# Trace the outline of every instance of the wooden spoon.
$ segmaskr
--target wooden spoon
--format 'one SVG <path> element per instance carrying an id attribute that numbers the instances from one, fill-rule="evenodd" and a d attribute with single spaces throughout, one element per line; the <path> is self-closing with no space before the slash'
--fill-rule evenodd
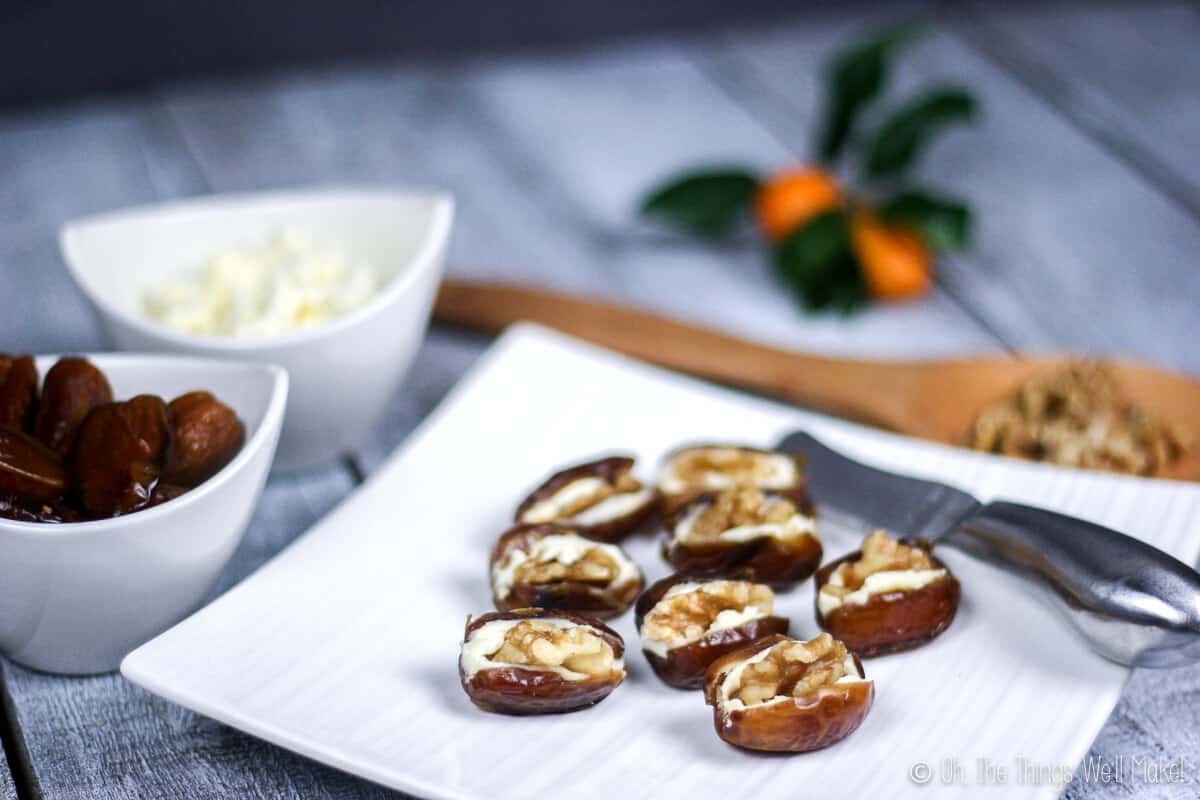
<path id="1" fill-rule="evenodd" d="M 960 446 L 971 423 L 984 407 L 1011 394 L 1033 374 L 1067 364 L 1068 356 L 975 358 L 928 361 L 887 361 L 822 357 L 771 347 L 636 309 L 527 287 L 447 279 L 442 286 L 434 309 L 437 320 L 494 333 L 519 320 L 531 321 L 646 361 L 730 385 L 745 388 L 892 431 Z M 1189 452 L 1161 476 L 1200 481 L 1200 442 L 1195 437 L 1195 422 L 1200 416 L 1200 383 L 1188 377 L 1128 361 L 1106 362 L 1115 373 L 1125 395 L 1154 414 L 1179 426 L 1194 442 Z"/>

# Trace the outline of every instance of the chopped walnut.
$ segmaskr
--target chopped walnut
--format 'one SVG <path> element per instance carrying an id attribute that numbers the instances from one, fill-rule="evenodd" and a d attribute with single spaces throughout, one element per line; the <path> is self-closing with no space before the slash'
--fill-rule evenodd
<path id="1" fill-rule="evenodd" d="M 691 590 L 663 598 L 643 619 L 642 634 L 645 638 L 670 643 L 695 641 L 705 634 L 721 612 L 728 610 L 742 611 L 752 605 L 766 615 L 773 613 L 774 593 L 768 586 L 744 581 L 710 581 Z"/>
<path id="2" fill-rule="evenodd" d="M 536 549 L 529 559 L 520 564 L 513 572 L 514 583 L 543 584 L 570 581 L 595 584 L 603 586 L 611 583 L 620 572 L 620 567 L 612 556 L 598 546 L 590 548 L 581 558 L 570 563 L 563 563 L 552 558 L 547 559 L 539 558 Z"/>
<path id="3" fill-rule="evenodd" d="M 928 553 L 920 548 L 907 545 L 891 537 L 883 530 L 876 530 L 865 539 L 862 547 L 861 556 L 858 560 L 844 563 L 838 567 L 842 586 L 828 583 L 821 587 L 821 591 L 838 596 L 845 596 L 860 588 L 869 576 L 878 572 L 908 570 L 928 570 L 936 568 Z"/>
<path id="4" fill-rule="evenodd" d="M 745 706 L 761 703 L 783 696 L 801 697 L 823 686 L 830 685 L 847 675 L 846 662 L 849 654 L 845 645 L 827 633 L 823 633 L 809 642 L 793 641 L 783 642 L 771 648 L 764 658 L 743 668 L 738 686 L 730 692 L 729 699 L 740 700 Z"/>
<path id="5" fill-rule="evenodd" d="M 520 622 L 507 631 L 502 646 L 494 653 L 489 655 L 490 661 L 521 666 L 558 667 L 590 676 L 608 678 L 616 667 L 613 649 L 604 639 L 584 626 L 560 627 L 536 621 L 525 620 Z"/>
<path id="6" fill-rule="evenodd" d="M 1076 362 L 1056 371 L 1035 376 L 1020 387 L 1014 396 L 983 410 L 967 434 L 967 443 L 972 449 L 1062 465 L 1152 476 L 1180 458 L 1191 446 L 1180 429 L 1157 418 L 1122 396 L 1115 374 L 1104 365 L 1093 362 Z"/>
<path id="7" fill-rule="evenodd" d="M 722 491 L 718 493 L 712 503 L 692 521 L 688 537 L 700 540 L 713 540 L 732 528 L 748 525 L 777 524 L 785 523 L 797 514 L 798 510 L 794 503 L 782 497 L 768 496 L 758 489 L 746 486 Z"/>

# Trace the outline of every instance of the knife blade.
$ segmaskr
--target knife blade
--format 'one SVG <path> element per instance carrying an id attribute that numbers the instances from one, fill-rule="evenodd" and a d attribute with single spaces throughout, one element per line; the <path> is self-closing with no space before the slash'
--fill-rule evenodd
<path id="1" fill-rule="evenodd" d="M 820 511 L 832 510 L 877 527 L 947 545 L 1019 574 L 1048 591 L 1058 608 L 1098 654 L 1124 665 L 1169 668 L 1200 661 L 1200 572 L 1147 543 L 1102 526 L 1047 510 L 1004 501 L 983 504 L 964 491 L 937 482 L 900 475 L 864 465 L 838 453 L 803 430 L 785 436 L 777 449 L 805 456 L 807 484 Z"/>

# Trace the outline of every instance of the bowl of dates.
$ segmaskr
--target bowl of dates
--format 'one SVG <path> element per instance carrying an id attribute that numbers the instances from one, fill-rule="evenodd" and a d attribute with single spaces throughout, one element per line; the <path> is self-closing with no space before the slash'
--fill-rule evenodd
<path id="1" fill-rule="evenodd" d="M 114 670 L 126 653 L 193 611 L 211 589 L 238 542 L 259 497 L 275 451 L 286 403 L 288 376 L 279 367 L 175 357 L 113 354 L 56 358 L 0 355 L 0 652 L 15 661 L 47 672 L 81 674 Z"/>

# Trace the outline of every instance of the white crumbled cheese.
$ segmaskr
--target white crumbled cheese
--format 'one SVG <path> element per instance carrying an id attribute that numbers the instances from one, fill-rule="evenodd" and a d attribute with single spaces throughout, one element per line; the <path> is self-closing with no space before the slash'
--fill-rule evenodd
<path id="1" fill-rule="evenodd" d="M 731 698 L 731 695 L 741 688 L 742 672 L 750 665 L 765 660 L 776 648 L 792 643 L 788 641 L 782 641 L 763 650 L 734 667 L 726 676 L 719 689 L 718 701 L 725 710 L 734 710 L 744 708 L 745 704 L 739 698 Z M 836 680 L 834 684 L 856 683 L 866 679 L 854 659 L 853 655 L 848 653 L 843 663 L 846 674 Z M 768 705 L 793 699 L 788 695 L 779 695 L 758 705 Z"/>
<path id="2" fill-rule="evenodd" d="M 817 535 L 815 518 L 798 512 L 783 523 L 768 523 L 744 525 L 728 529 L 719 534 L 718 540 L 730 542 L 745 542 L 764 537 L 773 537 L 779 539 L 794 539 L 806 535 Z M 678 542 L 685 543 L 696 541 L 698 537 L 693 535 L 694 524 L 703 513 L 709 509 L 705 504 L 698 504 L 677 526 L 674 532 L 674 539 Z"/>
<path id="3" fill-rule="evenodd" d="M 867 603 L 871 596 L 888 592 L 916 590 L 943 578 L 947 574 L 945 569 L 910 569 L 881 571 L 868 576 L 860 588 L 844 596 L 840 596 L 826 591 L 824 585 L 818 594 L 817 601 L 819 611 L 823 618 L 844 604 L 855 605 L 862 605 Z M 826 586 L 845 586 L 841 568 L 834 572 Z"/>
<path id="4" fill-rule="evenodd" d="M 460 664 L 465 675 L 468 679 L 481 670 L 510 665 L 490 660 L 492 656 L 503 646 L 505 635 L 520 622 L 530 622 L 535 628 L 548 629 L 552 628 L 563 629 L 576 627 L 577 623 L 562 619 L 546 618 L 527 620 L 520 619 L 508 620 L 494 620 L 485 624 L 472 633 L 462 646 L 460 658 Z M 522 665 L 522 669 L 555 673 L 568 680 L 584 680 L 590 677 L 585 674 L 576 672 L 561 666 Z M 615 659 L 613 663 L 613 672 L 624 672 L 624 659 Z"/>
<path id="5" fill-rule="evenodd" d="M 623 586 L 639 578 L 638 567 L 615 545 L 600 543 L 585 538 L 573 533 L 548 535 L 536 540 L 530 552 L 518 547 L 511 548 L 503 560 L 494 565 L 492 577 L 493 588 L 497 598 L 504 599 L 511 593 L 517 568 L 526 561 L 545 562 L 555 562 L 566 565 L 577 562 L 593 549 L 597 549 L 609 556 L 618 565 L 618 574 L 611 583 L 612 587 Z"/>
<path id="6" fill-rule="evenodd" d="M 781 490 L 791 488 L 798 480 L 796 461 L 790 457 L 780 454 L 762 453 L 755 456 L 760 468 L 752 483 L 760 489 Z M 660 479 L 660 489 L 667 494 L 682 493 L 692 489 L 715 491 L 734 487 L 738 483 L 730 476 L 714 470 L 704 472 L 702 484 L 698 486 L 694 482 L 683 479 L 676 473 L 673 461 L 667 467 Z M 745 457 L 745 451 L 729 447 L 707 448 L 710 459 L 718 463 L 722 460 L 735 461 Z"/>
<path id="7" fill-rule="evenodd" d="M 308 233 L 287 228 L 263 243 L 232 248 L 210 258 L 201 268 L 146 289 L 143 307 L 150 318 L 169 327 L 194 334 L 240 338 L 277 336 L 327 322 L 367 303 L 380 289 L 380 278 L 372 268 L 350 261 L 342 251 L 315 240 Z"/>

